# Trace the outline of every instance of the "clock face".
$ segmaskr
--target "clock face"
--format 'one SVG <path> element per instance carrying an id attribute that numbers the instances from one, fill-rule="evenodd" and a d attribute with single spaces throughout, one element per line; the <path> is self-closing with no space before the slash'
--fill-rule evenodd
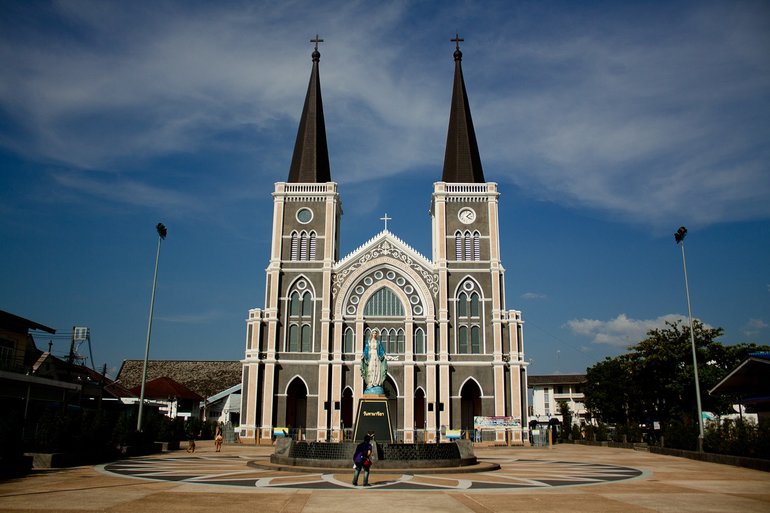
<path id="1" fill-rule="evenodd" d="M 458 218 L 462 223 L 467 224 L 473 223 L 476 219 L 476 214 L 474 210 L 466 207 L 461 209 L 458 213 Z"/>
<path id="2" fill-rule="evenodd" d="M 303 224 L 309 223 L 313 219 L 313 214 L 311 210 L 307 208 L 302 208 L 297 212 L 296 217 L 299 222 Z"/>

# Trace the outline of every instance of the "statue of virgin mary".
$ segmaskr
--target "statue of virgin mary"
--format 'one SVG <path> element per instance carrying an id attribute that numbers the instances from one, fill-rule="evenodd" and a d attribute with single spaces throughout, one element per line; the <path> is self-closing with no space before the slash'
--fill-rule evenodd
<path id="1" fill-rule="evenodd" d="M 379 338 L 379 332 L 376 330 L 372 330 L 369 340 L 365 340 L 364 344 L 361 369 L 361 374 L 366 386 L 364 394 L 384 394 L 383 383 L 387 374 L 387 361 L 385 357 L 385 350 Z"/>

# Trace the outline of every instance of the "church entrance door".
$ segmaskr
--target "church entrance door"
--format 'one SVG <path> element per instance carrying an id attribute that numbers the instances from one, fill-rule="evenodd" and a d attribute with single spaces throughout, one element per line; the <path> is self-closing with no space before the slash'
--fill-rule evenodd
<path id="1" fill-rule="evenodd" d="M 296 377 L 291 383 L 287 389 L 286 408 L 286 425 L 291 428 L 292 434 L 298 433 L 297 429 L 301 429 L 304 436 L 307 423 L 307 389 L 303 381 Z"/>
<path id="2" fill-rule="evenodd" d="M 468 433 L 472 433 L 474 428 L 474 416 L 481 416 L 481 391 L 474 380 L 470 380 L 462 387 L 461 394 L 461 424 L 460 428 Z"/>
<path id="3" fill-rule="evenodd" d="M 399 434 L 398 430 L 403 428 L 402 424 L 399 422 L 398 401 L 398 396 L 396 387 L 390 376 L 388 376 L 383 384 L 384 391 L 388 401 L 388 407 L 393 427 L 394 432 L 392 435 L 394 440 L 403 440 L 403 432 Z"/>

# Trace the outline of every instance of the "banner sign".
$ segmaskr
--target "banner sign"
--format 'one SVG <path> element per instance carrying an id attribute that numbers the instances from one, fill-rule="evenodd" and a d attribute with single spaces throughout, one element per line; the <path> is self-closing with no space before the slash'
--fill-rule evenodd
<path id="1" fill-rule="evenodd" d="M 445 433 L 445 437 L 448 439 L 454 439 L 456 440 L 461 438 L 462 436 L 462 431 L 459 429 L 447 429 Z"/>
<path id="2" fill-rule="evenodd" d="M 521 427 L 521 421 L 520 417 L 504 416 L 474 416 L 474 429 L 486 429 L 503 427 L 507 428 L 512 427 Z"/>

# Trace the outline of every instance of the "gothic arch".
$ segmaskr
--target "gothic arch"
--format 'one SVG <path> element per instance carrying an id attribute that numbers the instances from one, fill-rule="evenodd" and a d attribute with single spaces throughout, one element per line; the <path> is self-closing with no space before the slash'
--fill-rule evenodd
<path id="1" fill-rule="evenodd" d="M 354 410 L 353 412 L 354 398 L 354 391 L 350 386 L 346 386 L 342 391 L 341 396 L 341 405 L 340 420 L 344 427 L 349 428 L 353 427 Z"/>
<path id="2" fill-rule="evenodd" d="M 401 392 L 399 389 L 398 383 L 397 381 L 390 372 L 388 372 L 385 379 L 390 381 L 394 389 L 396 394 L 396 398 L 401 397 Z"/>
<path id="3" fill-rule="evenodd" d="M 467 275 L 460 278 L 450 298 L 453 299 L 458 297 L 459 293 L 463 291 L 461 289 L 463 285 L 466 281 L 472 281 L 476 287 L 474 287 L 479 293 L 480 297 L 483 301 L 485 298 L 483 293 L 483 289 L 481 285 L 475 277 L 470 275 Z"/>
<path id="4" fill-rule="evenodd" d="M 308 403 L 309 389 L 306 382 L 300 376 L 296 376 L 288 382 L 286 389 L 285 416 L 285 424 L 293 429 L 299 428 L 306 429 L 308 425 Z"/>
<path id="5" fill-rule="evenodd" d="M 454 341 L 451 345 L 450 352 L 457 354 L 486 354 L 489 350 L 485 339 L 486 327 L 484 321 L 486 308 L 487 308 L 484 292 L 477 279 L 472 276 L 466 275 L 459 280 L 449 300 L 454 321 L 452 329 L 454 333 Z M 473 284 L 466 288 L 465 284 Z M 471 313 L 475 310 L 476 314 Z"/>
<path id="6" fill-rule="evenodd" d="M 483 388 L 476 378 L 473 376 L 469 376 L 461 383 L 458 389 L 458 396 L 460 396 L 464 387 L 471 382 L 475 383 L 475 384 L 479 391 L 481 396 L 485 395 L 483 394 Z"/>
<path id="7" fill-rule="evenodd" d="M 415 429 L 420 430 L 426 429 L 427 413 L 427 394 L 421 385 L 415 388 L 413 396 L 413 425 Z"/>
<path id="8" fill-rule="evenodd" d="M 295 374 L 292 378 L 288 380 L 286 385 L 284 389 L 284 396 L 288 393 L 289 388 L 295 380 L 301 381 L 307 391 L 309 396 L 311 390 L 306 380 L 303 376 L 299 374 Z"/>
<path id="9" fill-rule="evenodd" d="M 390 256 L 381 256 L 370 260 L 366 264 L 359 267 L 346 278 L 336 295 L 336 300 L 334 306 L 334 316 L 339 319 L 352 317 L 344 314 L 344 310 L 355 287 L 366 274 L 378 268 L 390 268 L 402 274 L 409 284 L 413 286 L 424 308 L 424 316 L 428 319 L 435 318 L 435 308 L 431 293 L 422 277 L 413 268 Z M 404 305 L 409 304 L 407 300 Z"/>
<path id="10" fill-rule="evenodd" d="M 310 291 L 314 300 L 319 296 L 316 293 L 315 288 L 312 281 L 308 277 L 303 274 L 300 274 L 293 279 L 287 284 L 286 293 L 287 297 L 290 292 L 296 290 L 300 291 L 296 287 L 297 283 L 301 280 L 305 280 L 307 284 L 307 288 L 301 292 Z"/>
<path id="11" fill-rule="evenodd" d="M 463 382 L 459 389 L 460 403 L 460 427 L 462 430 L 469 431 L 474 429 L 474 416 L 482 416 L 482 404 L 481 400 L 483 393 L 480 385 L 476 379 L 470 377 Z"/>
<path id="12" fill-rule="evenodd" d="M 289 283 L 285 292 L 285 296 L 282 300 L 284 306 L 282 316 L 285 327 L 281 344 L 281 350 L 287 352 L 312 352 L 315 346 L 315 333 L 312 328 L 316 315 L 316 304 L 317 298 L 313 282 L 303 274 L 296 277 Z M 298 303 L 293 305 L 293 297 L 296 293 Z M 302 281 L 305 285 L 302 289 L 298 286 Z M 292 306 L 297 307 L 295 311 Z"/>
<path id="13" fill-rule="evenodd" d="M 357 321 L 364 321 L 364 307 L 372 296 L 382 288 L 388 288 L 396 295 L 401 302 L 404 308 L 404 318 L 407 323 L 413 321 L 413 316 L 410 302 L 408 297 L 402 289 L 388 280 L 382 280 L 373 284 L 360 296 L 360 300 L 356 308 L 356 312 L 353 318 Z M 351 318 L 351 315 L 346 318 Z"/>

